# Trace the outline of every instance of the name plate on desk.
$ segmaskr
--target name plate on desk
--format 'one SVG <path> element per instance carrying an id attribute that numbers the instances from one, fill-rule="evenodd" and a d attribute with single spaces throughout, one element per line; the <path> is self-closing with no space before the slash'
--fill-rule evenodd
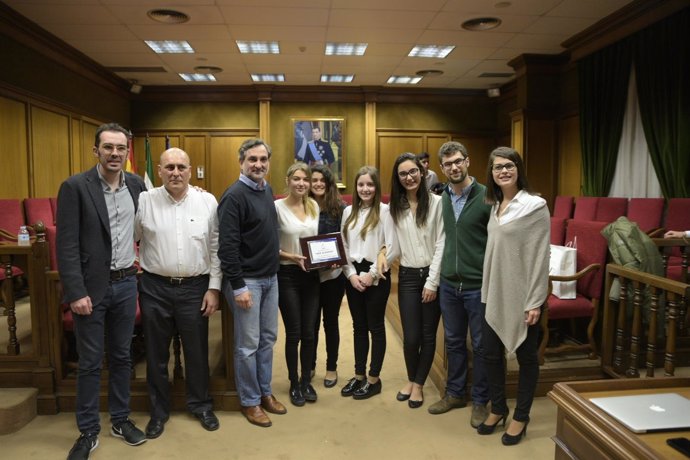
<path id="1" fill-rule="evenodd" d="M 302 254 L 306 257 L 305 266 L 307 270 L 332 267 L 333 265 L 339 266 L 347 264 L 341 233 L 337 232 L 307 237 L 300 238 L 300 245 L 302 250 Z"/>

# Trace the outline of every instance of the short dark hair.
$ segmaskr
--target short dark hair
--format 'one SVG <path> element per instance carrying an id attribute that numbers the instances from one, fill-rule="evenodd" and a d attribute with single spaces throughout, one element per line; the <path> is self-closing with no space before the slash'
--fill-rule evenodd
<path id="1" fill-rule="evenodd" d="M 259 138 L 252 138 L 244 141 L 239 149 L 239 158 L 240 162 L 244 161 L 245 155 L 247 151 L 255 147 L 259 146 L 263 146 L 266 148 L 268 155 L 269 160 L 271 156 L 271 148 L 266 142 Z"/>
<path id="2" fill-rule="evenodd" d="M 104 132 L 110 131 L 111 132 L 119 132 L 124 134 L 128 140 L 131 136 L 130 132 L 123 127 L 119 123 L 110 122 L 112 123 L 101 124 L 97 129 L 95 135 L 95 139 L 94 146 L 99 148 L 100 144 L 100 135 Z"/>
<path id="3" fill-rule="evenodd" d="M 444 157 L 450 156 L 458 152 L 463 154 L 464 158 L 468 158 L 468 152 L 464 145 L 458 142 L 454 141 L 450 141 L 443 144 L 440 148 L 438 153 L 439 161 L 442 165 Z"/>
<path id="4" fill-rule="evenodd" d="M 516 166 L 518 175 L 517 182 L 518 190 L 524 190 L 529 193 L 531 192 L 527 179 L 525 168 L 521 156 L 516 150 L 509 147 L 498 147 L 492 151 L 488 160 L 486 185 L 487 183 L 485 201 L 492 205 L 500 203 L 503 199 L 503 193 L 501 189 L 496 183 L 493 177 L 493 168 L 494 160 L 498 157 L 512 161 Z"/>
<path id="5" fill-rule="evenodd" d="M 428 152 L 422 152 L 416 155 L 416 156 L 420 161 L 426 159 L 428 160 L 430 156 L 429 156 Z"/>

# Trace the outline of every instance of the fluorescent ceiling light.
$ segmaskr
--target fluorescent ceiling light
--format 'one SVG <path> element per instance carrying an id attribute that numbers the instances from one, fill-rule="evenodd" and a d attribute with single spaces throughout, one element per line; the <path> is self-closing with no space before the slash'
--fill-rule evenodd
<path id="1" fill-rule="evenodd" d="M 285 74 L 251 74 L 251 77 L 254 82 L 285 82 Z"/>
<path id="2" fill-rule="evenodd" d="M 237 40 L 236 43 L 239 49 L 240 53 L 245 54 L 279 54 L 280 50 L 278 42 L 254 41 L 245 41 Z"/>
<path id="3" fill-rule="evenodd" d="M 187 73 L 179 73 L 181 78 L 188 82 L 207 82 L 212 81 L 210 82 L 216 81 L 215 76 L 211 74 L 201 73 L 185 74 Z"/>
<path id="4" fill-rule="evenodd" d="M 158 54 L 169 53 L 194 53 L 194 51 L 187 41 L 172 41 L 174 40 L 156 41 L 146 40 L 145 42 L 154 52 Z"/>
<path id="5" fill-rule="evenodd" d="M 422 79 L 422 77 L 416 76 L 391 76 L 387 81 L 388 84 L 415 84 L 419 83 Z"/>
<path id="6" fill-rule="evenodd" d="M 365 54 L 366 49 L 368 45 L 367 43 L 330 43 L 330 42 L 326 44 L 325 55 L 352 56 L 361 56 Z"/>
<path id="7" fill-rule="evenodd" d="M 336 83 L 349 83 L 353 81 L 354 75 L 329 74 L 322 74 L 320 80 L 323 83 L 329 83 L 327 82 Z"/>
<path id="8" fill-rule="evenodd" d="M 412 49 L 408 55 L 410 57 L 416 57 L 439 58 L 444 58 L 456 47 L 452 45 L 417 45 Z"/>

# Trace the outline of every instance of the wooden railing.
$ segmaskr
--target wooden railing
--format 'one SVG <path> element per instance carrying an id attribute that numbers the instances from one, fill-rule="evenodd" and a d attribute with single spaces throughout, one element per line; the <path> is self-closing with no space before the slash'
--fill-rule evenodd
<path id="1" fill-rule="evenodd" d="M 690 241 L 685 238 L 652 238 L 653 241 L 661 253 L 665 271 L 667 270 L 672 248 L 679 248 L 681 255 L 681 266 L 680 281 L 686 283 L 690 281 L 688 278 L 688 268 L 690 256 Z"/>
<path id="2" fill-rule="evenodd" d="M 653 377 L 655 370 L 663 361 L 664 375 L 673 377 L 680 352 L 686 355 L 690 350 L 690 344 L 687 333 L 687 299 L 690 293 L 690 285 L 669 279 L 630 269 L 614 264 L 607 265 L 602 338 L 602 368 L 608 375 L 618 378 L 635 378 L 640 376 L 639 370 L 644 352 L 644 365 L 647 377 Z M 617 300 L 611 299 L 609 294 L 615 278 L 621 282 Z M 658 330 L 664 330 L 663 343 L 660 343 Z M 632 308 L 628 308 L 631 301 Z"/>

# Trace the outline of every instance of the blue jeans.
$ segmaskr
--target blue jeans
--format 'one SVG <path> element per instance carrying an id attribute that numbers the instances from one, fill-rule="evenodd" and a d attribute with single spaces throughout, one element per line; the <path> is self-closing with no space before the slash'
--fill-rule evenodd
<path id="1" fill-rule="evenodd" d="M 136 311 L 137 285 L 136 276 L 130 276 L 119 281 L 111 282 L 101 303 L 94 305 L 91 315 L 73 315 L 77 350 L 79 356 L 77 381 L 76 420 L 80 432 L 98 434 L 100 429 L 99 405 L 101 368 L 107 340 L 108 365 L 109 376 L 108 389 L 108 408 L 112 425 L 126 420 L 130 412 L 129 404 L 130 398 L 130 381 L 132 365 L 131 358 L 131 341 L 135 323 Z"/>
<path id="2" fill-rule="evenodd" d="M 442 280 L 439 287 L 440 305 L 444 327 L 448 364 L 448 374 L 446 388 L 446 394 L 456 397 L 464 397 L 466 392 L 468 367 L 467 333 L 469 327 L 473 352 L 472 386 L 471 391 L 472 401 L 481 404 L 486 404 L 489 400 L 488 381 L 481 338 L 486 305 L 481 302 L 481 290 L 464 290 L 456 288 Z"/>
<path id="3" fill-rule="evenodd" d="M 260 405 L 262 396 L 272 395 L 271 385 L 273 354 L 273 347 L 276 341 L 278 324 L 278 290 L 277 275 L 264 278 L 245 278 L 244 280 L 252 296 L 253 307 L 246 309 L 239 308 L 235 303 L 232 286 L 228 282 L 223 283 L 223 292 L 231 307 L 234 321 L 234 365 L 236 385 L 241 405 L 247 407 Z"/>

